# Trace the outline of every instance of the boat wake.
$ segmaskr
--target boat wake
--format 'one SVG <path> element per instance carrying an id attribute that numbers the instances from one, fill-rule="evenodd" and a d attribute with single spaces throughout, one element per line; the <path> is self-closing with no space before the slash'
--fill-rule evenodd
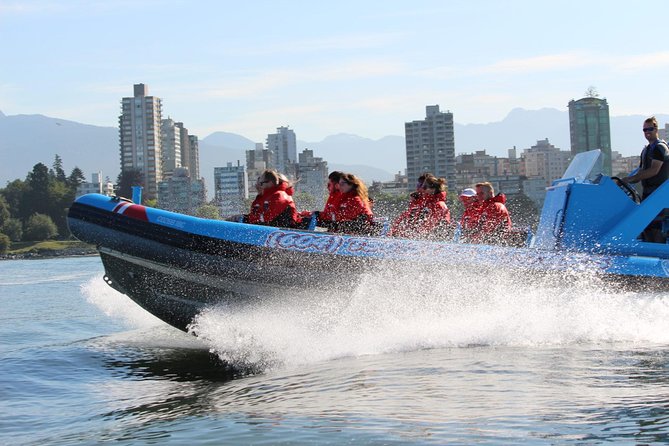
<path id="1" fill-rule="evenodd" d="M 432 271 L 429 267 L 416 265 L 424 271 L 416 272 L 385 270 L 367 274 L 354 286 L 342 281 L 342 286 L 311 296 L 265 296 L 244 307 L 217 306 L 207 309 L 196 318 L 190 331 L 204 341 L 221 360 L 239 370 L 260 371 L 276 368 L 297 366 L 345 357 L 413 351 L 423 349 L 480 346 L 560 347 L 578 344 L 619 343 L 643 346 L 669 343 L 669 294 L 615 291 L 582 274 L 527 279 L 503 273 L 487 272 L 483 278 L 476 271 L 457 269 Z M 118 319 L 130 328 L 145 328 L 162 323 L 123 295 L 108 287 L 99 276 L 81 286 L 87 299 L 111 317 Z"/>
<path id="2" fill-rule="evenodd" d="M 342 357 L 410 351 L 420 349 L 477 346 L 558 346 L 589 343 L 665 344 L 669 342 L 669 294 L 616 292 L 594 284 L 593 279 L 581 275 L 534 279 L 532 284 L 504 273 L 480 276 L 473 270 L 426 271 L 418 273 L 387 271 L 367 275 L 354 289 L 330 290 L 337 298 L 322 299 L 314 295 L 316 304 L 297 299 L 274 299 L 243 309 L 232 309 L 221 306 L 209 309 L 197 318 L 191 330 L 207 342 L 224 361 L 242 367 L 270 368 L 277 366 L 294 366 Z"/>

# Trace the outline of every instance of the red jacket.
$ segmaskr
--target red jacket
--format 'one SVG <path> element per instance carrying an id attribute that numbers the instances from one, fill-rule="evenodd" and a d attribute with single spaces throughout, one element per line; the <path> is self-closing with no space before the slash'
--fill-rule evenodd
<path id="1" fill-rule="evenodd" d="M 334 214 L 333 220 L 337 222 L 347 222 L 356 220 L 364 216 L 365 221 L 371 222 L 373 217 L 372 212 L 368 204 L 363 201 L 354 191 L 346 193 L 341 193 Z"/>
<path id="2" fill-rule="evenodd" d="M 347 193 L 341 193 L 337 202 L 332 221 L 324 221 L 324 226 L 332 231 L 348 233 L 369 234 L 373 231 L 373 214 L 369 205 L 356 195 L 354 191 Z"/>
<path id="3" fill-rule="evenodd" d="M 474 218 L 476 222 L 472 232 L 468 235 L 472 242 L 494 242 L 502 240 L 506 233 L 511 230 L 512 225 L 509 213 L 505 205 L 506 199 L 505 195 L 501 193 L 492 198 L 479 203 L 474 208 L 476 214 Z"/>
<path id="4" fill-rule="evenodd" d="M 460 220 L 460 224 L 463 237 L 467 238 L 474 232 L 478 230 L 478 223 L 480 212 L 480 202 L 473 200 L 470 205 L 466 205 L 463 213 Z"/>
<path id="5" fill-rule="evenodd" d="M 328 199 L 325 205 L 323 210 L 319 216 L 319 221 L 326 221 L 330 222 L 335 220 L 335 217 L 341 197 L 341 191 L 334 191 L 333 193 L 329 194 Z"/>
<path id="6" fill-rule="evenodd" d="M 450 212 L 445 202 L 446 198 L 446 192 L 441 192 L 437 194 L 422 196 L 411 201 L 408 209 L 399 216 L 394 222 L 389 235 L 395 236 L 414 238 L 437 237 L 444 237 L 448 235 L 450 228 Z"/>
<path id="7" fill-rule="evenodd" d="M 284 227 L 294 227 L 300 223 L 301 219 L 298 214 L 296 208 L 292 195 L 292 188 L 285 183 L 282 183 L 276 186 L 266 189 L 260 194 L 256 198 L 252 204 L 250 213 L 244 221 L 248 223 Z"/>

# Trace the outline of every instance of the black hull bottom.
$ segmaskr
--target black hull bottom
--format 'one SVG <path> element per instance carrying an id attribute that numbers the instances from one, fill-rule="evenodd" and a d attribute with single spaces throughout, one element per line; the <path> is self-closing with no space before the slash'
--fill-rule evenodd
<path id="1" fill-rule="evenodd" d="M 326 276 L 313 274 L 314 281 L 305 287 L 305 282 L 311 274 L 305 274 L 305 268 L 266 267 L 261 275 L 240 274 L 237 270 L 225 269 L 231 265 L 221 259 L 219 274 L 211 274 L 211 267 L 204 271 L 200 268 L 181 268 L 105 248 L 100 248 L 100 254 L 105 270 L 105 280 L 109 286 L 126 295 L 147 311 L 168 324 L 186 332 L 196 316 L 208 307 L 223 305 L 233 308 L 238 308 L 275 299 L 285 300 L 291 298 L 301 299 L 305 302 L 313 300 L 315 294 L 326 299 L 330 292 L 322 289 L 324 282 L 317 280 Z M 356 276 L 348 275 L 347 287 L 354 286 Z M 338 276 L 334 273 L 330 272 L 329 279 Z M 197 260 L 206 261 L 205 257 Z"/>
<path id="2" fill-rule="evenodd" d="M 143 308 L 158 318 L 174 327 L 187 332 L 188 326 L 199 312 L 201 312 L 206 304 L 188 297 L 196 294 L 200 299 L 216 294 L 216 301 L 220 301 L 228 295 L 221 290 L 178 278 L 164 270 L 160 265 L 147 262 L 140 259 L 117 253 L 100 252 L 105 269 L 105 281 L 113 288 L 126 295 Z M 230 293 L 230 298 L 234 299 L 234 294 Z"/>

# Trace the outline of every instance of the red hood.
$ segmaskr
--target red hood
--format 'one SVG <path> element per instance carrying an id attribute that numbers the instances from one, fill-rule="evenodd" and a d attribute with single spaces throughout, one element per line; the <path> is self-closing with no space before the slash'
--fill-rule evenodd
<path id="1" fill-rule="evenodd" d="M 425 202 L 435 202 L 444 201 L 445 203 L 447 195 L 446 192 L 438 192 L 438 193 L 430 195 L 426 195 L 422 197 Z"/>
<path id="2" fill-rule="evenodd" d="M 282 182 L 278 186 L 277 185 L 275 190 L 279 190 L 284 191 L 290 196 L 294 195 L 294 188 L 290 183 Z"/>
<path id="3" fill-rule="evenodd" d="M 506 202 L 506 198 L 505 194 L 500 192 L 497 195 L 490 199 L 490 201 L 494 202 L 498 202 L 502 204 L 505 204 Z"/>

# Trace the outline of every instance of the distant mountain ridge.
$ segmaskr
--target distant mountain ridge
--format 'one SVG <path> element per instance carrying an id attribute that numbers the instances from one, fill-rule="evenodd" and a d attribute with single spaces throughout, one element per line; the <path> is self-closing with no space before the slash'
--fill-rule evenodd
<path id="1" fill-rule="evenodd" d="M 118 128 L 94 126 L 41 115 L 6 115 L 0 111 L 0 187 L 17 178 L 23 179 L 36 163 L 42 162 L 50 167 L 56 153 L 62 158 L 67 174 L 77 165 L 88 177 L 98 171 L 115 181 L 120 167 Z M 483 124 L 454 124 L 456 153 L 469 153 L 484 149 L 491 155 L 506 157 L 510 148 L 516 147 L 518 154 L 545 138 L 563 151 L 570 148 L 568 112 L 550 108 L 527 110 L 515 108 L 502 121 Z M 391 135 L 375 140 L 345 133 L 328 136 L 319 142 L 298 141 L 298 151 L 308 148 L 314 151 L 314 155 L 327 161 L 330 169 L 349 170 L 359 175 L 366 181 L 391 179 L 396 172 L 404 171 L 406 165 L 404 136 Z M 213 167 L 245 162 L 245 151 L 254 149 L 256 144 L 265 141 L 253 141 L 241 135 L 227 132 L 215 132 L 200 139 L 201 175 L 205 177 L 210 195 L 213 189 Z M 625 155 L 638 155 L 645 141 L 640 130 L 645 115 L 611 117 L 611 132 L 613 149 Z M 669 121 L 669 114 L 656 114 L 662 126 Z"/>

